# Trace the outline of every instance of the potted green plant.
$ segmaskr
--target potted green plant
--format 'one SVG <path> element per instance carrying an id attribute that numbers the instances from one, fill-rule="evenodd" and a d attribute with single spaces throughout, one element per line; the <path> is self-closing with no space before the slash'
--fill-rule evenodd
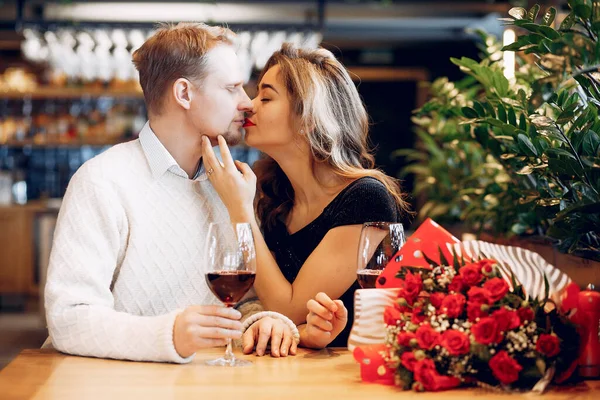
<path id="1" fill-rule="evenodd" d="M 443 124 L 461 125 L 456 129 L 460 145 L 476 144 L 501 172 L 482 171 L 478 179 L 467 180 L 465 186 L 456 189 L 451 200 L 460 207 L 460 218 L 475 229 L 507 235 L 535 235 L 549 238 L 560 252 L 575 255 L 565 259 L 555 251 L 552 262 L 560 268 L 575 264 L 591 267 L 593 260 L 600 261 L 600 131 L 598 112 L 600 104 L 600 77 L 598 71 L 600 60 L 600 0 L 573 0 L 568 2 L 571 10 L 558 28 L 553 28 L 556 10 L 550 7 L 540 18 L 538 4 L 529 10 L 518 7 L 511 9 L 505 21 L 520 31 L 516 41 L 501 51 L 517 51 L 518 66 L 514 79 L 507 79 L 503 73 L 502 57 L 487 56 L 480 62 L 466 58 L 451 60 L 475 81 L 465 87 L 455 86 L 463 96 L 466 104 L 445 103 L 451 110 L 443 111 L 450 117 L 441 120 Z M 437 145 L 441 143 L 447 154 L 451 149 L 435 135 L 444 131 L 423 116 L 432 117 L 433 102 L 442 100 L 443 93 L 433 90 L 434 98 L 415 114 L 417 126 L 427 131 Z M 417 163 L 432 168 L 432 144 L 425 140 L 424 155 Z M 425 170 L 417 171 L 414 166 L 404 172 L 417 173 L 417 179 L 422 186 Z M 477 162 L 464 159 L 471 174 L 477 171 Z M 441 193 L 435 186 L 438 181 L 428 183 L 432 187 L 417 190 Z M 595 268 L 596 281 L 600 278 L 600 269 Z"/>

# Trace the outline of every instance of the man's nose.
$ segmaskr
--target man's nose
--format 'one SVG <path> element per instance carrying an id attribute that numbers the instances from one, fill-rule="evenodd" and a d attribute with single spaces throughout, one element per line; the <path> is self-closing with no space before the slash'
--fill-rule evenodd
<path id="1" fill-rule="evenodd" d="M 253 104 L 251 100 L 244 90 L 242 90 L 242 101 L 241 101 L 239 106 L 239 110 L 249 113 L 253 113 Z"/>

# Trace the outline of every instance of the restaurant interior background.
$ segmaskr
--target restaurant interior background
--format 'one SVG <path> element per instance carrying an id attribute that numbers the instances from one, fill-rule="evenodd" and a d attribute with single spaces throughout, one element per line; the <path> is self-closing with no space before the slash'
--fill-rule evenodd
<path id="1" fill-rule="evenodd" d="M 427 83 L 440 76 L 459 77 L 461 71 L 448 59 L 463 56 L 477 58 L 479 42 L 474 30 L 481 29 L 502 38 L 504 29 L 499 19 L 516 3 L 528 6 L 528 1 L 473 0 L 419 1 L 384 0 L 378 1 L 341 0 L 293 1 L 195 1 L 162 2 L 157 1 L 0 1 L 0 369 L 24 347 L 38 347 L 45 337 L 42 291 L 54 225 L 61 199 L 70 178 L 82 163 L 114 144 L 135 138 L 145 121 L 146 113 L 130 55 L 148 36 L 157 22 L 197 21 L 228 24 L 240 37 L 240 56 L 248 78 L 247 91 L 252 97 L 256 83 L 256 74 L 269 56 L 284 41 L 320 45 L 333 51 L 350 70 L 372 120 L 371 141 L 376 151 L 377 165 L 395 177 L 407 161 L 394 155 L 395 149 L 413 149 L 416 141 L 411 118 L 412 111 L 427 100 Z M 252 163 L 260 154 L 242 145 L 234 150 L 234 157 Z M 405 180 L 404 189 L 410 193 L 414 182 Z M 542 4 L 561 5 L 556 1 L 537 1 Z"/>

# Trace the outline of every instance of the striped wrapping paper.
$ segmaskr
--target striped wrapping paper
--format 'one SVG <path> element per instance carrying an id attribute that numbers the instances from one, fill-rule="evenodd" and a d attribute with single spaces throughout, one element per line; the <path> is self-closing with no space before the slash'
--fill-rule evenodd
<path id="1" fill-rule="evenodd" d="M 544 280 L 544 275 L 548 278 L 550 296 L 557 302 L 559 296 L 572 281 L 566 274 L 547 262 L 538 254 L 532 251 L 518 247 L 501 245 L 476 240 L 447 245 L 449 250 L 457 252 L 459 256 L 464 254 L 464 258 L 478 259 L 487 258 L 496 260 L 503 276 L 510 284 L 512 271 L 517 281 L 522 284 L 526 294 L 532 298 L 543 298 L 545 289 Z"/>

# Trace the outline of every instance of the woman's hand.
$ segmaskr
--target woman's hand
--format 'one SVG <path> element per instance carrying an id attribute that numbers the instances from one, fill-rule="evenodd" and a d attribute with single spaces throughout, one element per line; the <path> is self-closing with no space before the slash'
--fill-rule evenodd
<path id="1" fill-rule="evenodd" d="M 244 354 L 250 354 L 256 347 L 256 353 L 259 357 L 264 355 L 268 344 L 270 343 L 270 352 L 272 357 L 285 357 L 288 355 L 295 355 L 297 351 L 297 343 L 289 327 L 282 320 L 268 317 L 264 317 L 254 323 L 246 330 L 242 336 L 242 346 Z"/>
<path id="2" fill-rule="evenodd" d="M 218 142 L 223 163 L 221 165 L 214 152 L 208 137 L 204 136 L 202 140 L 203 142 L 203 160 L 208 178 L 228 210 L 232 221 L 241 222 L 251 222 L 247 219 L 254 219 L 253 203 L 256 191 L 256 176 L 247 164 L 233 160 L 229 149 L 223 137 L 218 135 Z"/>
<path id="3" fill-rule="evenodd" d="M 307 323 L 302 336 L 302 344 L 307 347 L 316 348 L 324 348 L 336 338 L 346 326 L 348 317 L 348 312 L 341 300 L 333 300 L 324 293 L 320 292 L 312 299 L 307 302 L 307 307 L 309 311 L 307 318 Z"/>

